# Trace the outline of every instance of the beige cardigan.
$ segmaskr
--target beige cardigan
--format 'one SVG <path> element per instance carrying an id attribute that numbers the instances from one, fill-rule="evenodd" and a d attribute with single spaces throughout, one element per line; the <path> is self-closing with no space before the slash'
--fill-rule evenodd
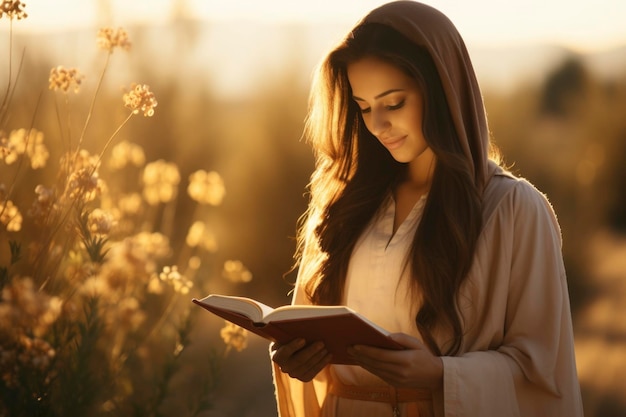
<path id="1" fill-rule="evenodd" d="M 443 357 L 444 371 L 444 392 L 434 393 L 435 416 L 499 417 L 518 416 L 575 417 L 582 416 L 583 410 L 575 363 L 572 325 L 565 272 L 562 259 L 560 230 L 552 208 L 546 198 L 529 183 L 499 171 L 490 181 L 485 191 L 484 228 L 478 241 L 474 263 L 461 292 L 459 307 L 466 326 L 462 353 L 453 357 Z M 323 371 L 311 382 L 305 383 L 292 379 L 274 366 L 274 379 L 279 416 L 284 417 L 308 417 L 321 416 L 321 408 L 326 396 L 328 370 Z M 309 303 L 297 286 L 293 304 Z"/>

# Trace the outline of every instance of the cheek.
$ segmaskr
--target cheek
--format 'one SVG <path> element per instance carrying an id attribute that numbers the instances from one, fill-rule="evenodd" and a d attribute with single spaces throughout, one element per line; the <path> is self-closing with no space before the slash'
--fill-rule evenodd
<path id="1" fill-rule="evenodd" d="M 423 114 L 421 113 L 422 109 L 415 109 L 411 114 L 406 120 L 408 124 L 414 132 L 423 135 Z"/>

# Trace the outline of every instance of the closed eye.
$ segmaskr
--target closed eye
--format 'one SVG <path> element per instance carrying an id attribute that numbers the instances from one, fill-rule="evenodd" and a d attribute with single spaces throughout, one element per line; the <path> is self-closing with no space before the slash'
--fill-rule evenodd
<path id="1" fill-rule="evenodd" d="M 398 104 L 385 106 L 385 110 L 392 111 L 397 110 L 401 108 L 405 105 L 405 100 L 401 100 Z M 369 108 L 360 108 L 360 112 L 363 114 L 366 114 L 371 112 L 371 107 L 367 107 Z"/>
<path id="2" fill-rule="evenodd" d="M 403 107 L 405 103 L 405 100 L 403 100 L 398 103 L 399 104 L 394 105 L 390 105 L 386 106 L 386 109 L 391 111 L 396 110 L 397 110 Z"/>

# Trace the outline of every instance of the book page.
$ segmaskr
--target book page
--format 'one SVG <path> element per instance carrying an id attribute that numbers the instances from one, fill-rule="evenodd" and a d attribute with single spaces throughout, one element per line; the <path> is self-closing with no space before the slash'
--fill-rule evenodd
<path id="1" fill-rule="evenodd" d="M 263 321 L 263 317 L 271 313 L 274 309 L 262 303 L 246 297 L 230 296 L 212 294 L 198 301 L 202 303 L 241 314 L 249 318 L 254 322 L 259 322 Z"/>
<path id="2" fill-rule="evenodd" d="M 327 306 L 305 305 L 285 305 L 277 308 L 265 317 L 264 322 L 286 320 L 302 319 L 318 317 L 327 317 L 347 315 L 351 315 L 356 317 L 360 320 L 384 335 L 389 335 L 388 331 L 346 306 Z"/>
<path id="3" fill-rule="evenodd" d="M 351 310 L 344 306 L 325 306 L 303 305 L 287 305 L 278 307 L 265 316 L 264 322 L 283 320 L 289 320 L 316 317 L 324 317 L 349 314 L 353 313 Z"/>

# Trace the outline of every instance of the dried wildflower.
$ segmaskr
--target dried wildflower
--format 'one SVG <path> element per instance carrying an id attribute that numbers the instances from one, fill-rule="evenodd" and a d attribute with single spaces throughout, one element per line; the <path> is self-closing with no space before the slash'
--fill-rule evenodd
<path id="1" fill-rule="evenodd" d="M 105 280 L 103 280 L 98 277 L 91 277 L 86 280 L 80 288 L 79 291 L 80 294 L 93 297 L 97 296 L 101 296 L 107 294 L 109 290 Z"/>
<path id="2" fill-rule="evenodd" d="M 109 161 L 109 166 L 114 170 L 118 170 L 123 168 L 128 165 L 132 165 L 138 167 L 145 165 L 145 155 L 142 147 L 127 141 L 122 141 L 113 147 Z"/>
<path id="3" fill-rule="evenodd" d="M 3 137 L 0 140 L 0 159 L 3 159 L 6 164 L 10 165 L 16 161 L 20 155 L 27 154 L 31 159 L 31 167 L 35 169 L 43 167 L 49 155 L 45 145 L 43 145 L 43 133 L 33 129 L 28 130 L 24 129 L 19 129 L 11 132 L 9 138 Z"/>
<path id="4" fill-rule="evenodd" d="M 158 160 L 145 166 L 142 179 L 144 184 L 143 194 L 149 205 L 156 205 L 162 202 L 165 203 L 171 201 L 176 196 L 178 183 L 180 182 L 180 175 L 176 164 L 167 162 L 163 160 Z"/>
<path id="5" fill-rule="evenodd" d="M 93 201 L 101 192 L 99 176 L 97 171 L 93 171 L 87 168 L 82 168 L 71 173 L 66 186 L 66 194 L 73 200 L 78 199 L 84 202 Z"/>
<path id="6" fill-rule="evenodd" d="M 188 279 L 183 275 L 180 274 L 177 266 L 165 266 L 162 272 L 158 275 L 161 281 L 165 282 L 172 286 L 174 290 L 178 293 L 183 294 L 188 294 L 190 290 L 193 286 L 193 282 Z"/>
<path id="7" fill-rule="evenodd" d="M 164 258 L 170 254 L 171 249 L 169 239 L 165 235 L 158 233 L 141 232 L 132 237 L 132 239 L 128 242 L 132 245 L 131 248 L 132 256 L 133 256 L 139 259 L 146 259 L 150 258 L 157 259 Z"/>
<path id="8" fill-rule="evenodd" d="M 239 352 L 247 347 L 248 335 L 248 331 L 230 322 L 226 321 L 224 327 L 220 330 L 220 335 L 224 342 L 227 346 L 227 350 L 233 348 Z"/>
<path id="9" fill-rule="evenodd" d="M 198 270 L 200 267 L 202 263 L 202 261 L 200 257 L 198 256 L 191 256 L 188 261 L 188 268 L 191 270 Z"/>
<path id="10" fill-rule="evenodd" d="M 48 150 L 43 143 L 43 133 L 34 129 L 19 129 L 11 132 L 8 139 L 4 138 L 0 139 L 0 159 L 3 159 L 8 166 L 15 162 L 20 155 L 26 154 L 30 159 L 32 168 L 36 169 L 44 167 L 49 156 Z"/>
<path id="11" fill-rule="evenodd" d="M 10 232 L 15 232 L 20 231 L 23 219 L 21 214 L 18 208 L 14 205 L 12 201 L 8 200 L 0 202 L 0 222 L 6 226 L 6 230 Z"/>
<path id="12" fill-rule="evenodd" d="M 131 90 L 123 95 L 123 100 L 125 107 L 129 108 L 135 115 L 142 111 L 145 117 L 151 117 L 154 113 L 154 109 L 158 103 L 153 93 L 149 90 L 149 86 L 142 84 L 141 85 L 133 83 L 131 86 Z"/>
<path id="13" fill-rule="evenodd" d="M 207 172 L 203 170 L 198 170 L 190 175 L 189 180 L 188 193 L 192 199 L 202 204 L 206 204 L 216 206 L 220 205 L 225 195 L 225 189 L 222 177 L 216 171 Z"/>
<path id="14" fill-rule="evenodd" d="M 0 376 L 7 388 L 17 388 L 21 382 L 17 370 L 23 369 L 27 369 L 35 371 L 39 373 L 48 371 L 56 352 L 49 343 L 42 339 L 37 337 L 33 338 L 22 333 L 20 333 L 11 345 L 0 347 Z"/>
<path id="15" fill-rule="evenodd" d="M 100 48 L 105 50 L 111 54 L 114 50 L 114 49 L 118 47 L 127 51 L 131 48 L 131 42 L 129 41 L 128 34 L 124 29 L 120 28 L 115 29 L 108 27 L 99 29 L 97 36 L 97 43 Z"/>
<path id="16" fill-rule="evenodd" d="M 108 310 L 108 314 L 107 321 L 110 323 L 115 325 L 118 331 L 128 332 L 128 330 L 136 330 L 145 321 L 146 315 L 141 309 L 139 302 L 135 297 L 127 296 L 116 302 L 115 308 Z"/>
<path id="17" fill-rule="evenodd" d="M 2 0 L 0 3 L 0 19 L 6 15 L 9 19 L 14 19 L 19 20 L 24 19 L 29 16 L 24 10 L 25 4 L 19 0 Z"/>
<path id="18" fill-rule="evenodd" d="M 142 206 L 142 201 L 141 196 L 137 193 L 130 193 L 132 194 L 123 195 L 118 199 L 117 207 L 123 216 L 125 214 L 134 215 L 140 213 Z"/>
<path id="19" fill-rule="evenodd" d="M 31 278 L 13 278 L 2 290 L 0 294 L 0 340 L 15 340 L 19 335 L 15 329 L 26 329 L 36 337 L 40 337 L 45 334 L 47 330 L 57 319 L 61 311 L 62 301 L 57 297 L 51 297 L 45 293 L 37 290 Z"/>
<path id="20" fill-rule="evenodd" d="M 147 292 L 151 294 L 162 294 L 163 292 L 163 285 L 161 280 L 157 274 L 153 274 L 150 279 L 149 284 L 148 282 Z"/>
<path id="21" fill-rule="evenodd" d="M 186 244 L 190 247 L 200 247 L 204 249 L 209 252 L 216 252 L 218 248 L 216 236 L 208 230 L 204 222 L 196 221 L 192 225 L 189 229 L 188 233 L 186 237 Z"/>
<path id="22" fill-rule="evenodd" d="M 47 188 L 40 184 L 34 189 L 37 196 L 30 209 L 28 215 L 34 219 L 36 224 L 45 224 L 51 213 L 57 208 L 56 203 L 56 192 L 54 188 Z"/>
<path id="23" fill-rule="evenodd" d="M 52 67 L 50 71 L 49 80 L 49 89 L 55 91 L 60 91 L 67 93 L 71 87 L 75 93 L 79 93 L 80 86 L 84 77 L 76 68 L 71 68 L 67 69 L 62 66 Z"/>
<path id="24" fill-rule="evenodd" d="M 10 147 L 8 139 L 4 131 L 0 130 L 0 160 L 4 160 L 7 165 L 11 163 L 6 162 L 7 157 L 9 157 L 10 158 L 13 151 Z"/>
<path id="25" fill-rule="evenodd" d="M 115 224 L 115 220 L 111 214 L 99 208 L 95 208 L 91 213 L 89 213 L 87 225 L 89 229 L 92 234 L 101 236 L 108 235 Z"/>
<path id="26" fill-rule="evenodd" d="M 49 154 L 47 149 L 43 142 L 44 137 L 43 133 L 34 129 L 30 129 L 29 131 L 24 130 L 24 134 L 25 136 L 24 141 L 26 144 L 26 152 L 30 159 L 31 163 L 31 168 L 34 169 L 43 168 L 46 164 Z"/>
<path id="27" fill-rule="evenodd" d="M 222 274 L 225 278 L 235 283 L 243 283 L 250 282 L 252 278 L 252 273 L 245 267 L 241 261 L 235 260 L 229 260 L 224 263 Z"/>
<path id="28" fill-rule="evenodd" d="M 64 156 L 61 163 L 66 168 L 68 172 L 63 174 L 67 175 L 66 185 L 64 195 L 73 200 L 77 199 L 83 202 L 93 201 L 102 191 L 104 187 L 104 183 L 100 178 L 97 170 L 99 166 L 99 157 L 90 155 L 86 150 L 81 150 L 77 153 Z"/>

